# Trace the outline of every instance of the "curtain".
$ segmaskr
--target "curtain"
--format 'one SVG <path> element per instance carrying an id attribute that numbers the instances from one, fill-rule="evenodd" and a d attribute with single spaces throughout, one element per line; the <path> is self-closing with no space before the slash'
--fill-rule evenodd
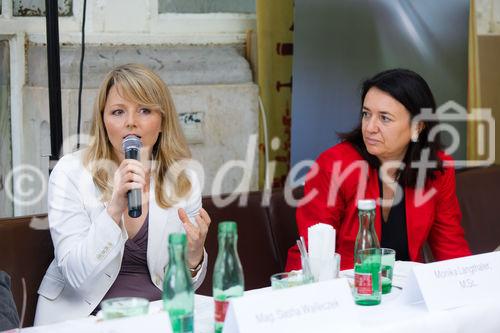
<path id="1" fill-rule="evenodd" d="M 293 34 L 293 0 L 257 0 L 256 6 L 257 20 L 257 79 L 261 104 L 261 109 L 265 114 L 260 120 L 259 165 L 259 188 L 283 187 L 290 167 L 291 117 Z M 266 168 L 268 177 L 266 178 Z"/>
<path id="2" fill-rule="evenodd" d="M 467 108 L 468 112 L 472 112 L 473 108 L 479 108 L 481 104 L 480 97 L 479 61 L 478 60 L 478 43 L 476 19 L 475 0 L 470 0 L 469 19 L 468 55 L 468 85 Z M 477 123 L 469 121 L 467 123 L 467 160 L 479 160 L 479 155 L 477 149 L 478 145 L 477 134 Z"/>

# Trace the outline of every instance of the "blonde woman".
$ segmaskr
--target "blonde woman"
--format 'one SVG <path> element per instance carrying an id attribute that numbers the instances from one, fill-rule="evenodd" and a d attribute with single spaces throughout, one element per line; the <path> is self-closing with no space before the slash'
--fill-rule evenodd
<path id="1" fill-rule="evenodd" d="M 154 300 L 160 300 L 165 267 L 168 263 L 167 240 L 171 232 L 186 232 L 188 240 L 188 264 L 192 274 L 194 289 L 201 284 L 206 273 L 207 259 L 204 243 L 210 222 L 209 216 L 201 207 L 201 190 L 199 181 L 192 170 L 178 168 L 179 162 L 190 158 L 190 152 L 177 121 L 177 115 L 168 89 L 163 81 L 150 70 L 140 65 L 128 64 L 113 69 L 105 78 L 100 88 L 94 108 L 91 142 L 85 150 L 66 155 L 60 160 L 52 172 L 49 180 L 48 205 L 49 224 L 56 257 L 49 267 L 38 290 L 39 296 L 35 320 L 35 326 L 87 316 L 97 311 L 103 299 L 121 296 L 139 296 Z M 140 161 L 125 158 L 122 148 L 123 139 L 131 134 L 139 137 L 142 144 Z M 131 218 L 127 212 L 127 192 L 132 189 L 142 189 L 142 214 L 137 218 Z"/>

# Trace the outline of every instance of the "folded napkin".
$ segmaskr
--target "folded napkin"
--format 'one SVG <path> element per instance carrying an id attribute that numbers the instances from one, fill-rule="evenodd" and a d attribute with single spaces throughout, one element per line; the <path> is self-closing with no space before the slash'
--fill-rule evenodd
<path id="1" fill-rule="evenodd" d="M 331 225 L 319 223 L 308 228 L 308 251 L 311 268 L 312 273 L 316 281 L 321 281 L 331 279 L 335 277 L 337 264 L 335 261 L 335 230 Z"/>

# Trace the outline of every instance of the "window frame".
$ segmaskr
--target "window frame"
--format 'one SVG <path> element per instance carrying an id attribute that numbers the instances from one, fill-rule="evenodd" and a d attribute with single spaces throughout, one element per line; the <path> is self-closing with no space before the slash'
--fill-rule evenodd
<path id="1" fill-rule="evenodd" d="M 12 163 L 13 169 L 21 165 L 23 160 L 24 135 L 23 118 L 23 112 L 17 112 L 23 109 L 23 87 L 25 83 L 25 51 L 24 53 L 25 34 L 21 32 L 14 34 L 0 34 L 0 39 L 9 41 L 10 71 L 10 105 L 11 127 Z M 24 215 L 26 208 L 14 202 L 14 216 Z"/>

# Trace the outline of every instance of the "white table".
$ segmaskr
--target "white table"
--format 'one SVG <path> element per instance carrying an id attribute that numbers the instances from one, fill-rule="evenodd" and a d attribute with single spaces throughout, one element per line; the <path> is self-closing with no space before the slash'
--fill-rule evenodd
<path id="1" fill-rule="evenodd" d="M 429 314 L 424 303 L 401 306 L 397 300 L 402 291 L 398 287 L 403 286 L 407 274 L 413 264 L 397 262 L 394 271 L 394 291 L 387 295 L 383 295 L 382 304 L 375 306 L 356 306 L 363 333 L 369 328 L 370 333 L 454 333 L 472 332 L 477 333 L 500 333 L 500 302 L 490 301 L 477 305 L 464 307 Z M 195 329 L 197 333 L 204 333 L 213 332 L 213 323 L 214 303 L 211 297 L 196 295 L 195 300 Z M 88 332 L 89 324 L 97 325 L 95 316 L 78 320 L 74 320 L 52 325 L 29 328 L 20 331 L 28 333 L 47 333 L 70 332 L 75 333 Z M 162 307 L 162 301 L 157 301 L 150 304 L 150 314 L 161 312 Z M 245 292 L 245 294 L 264 293 L 272 297 L 272 291 L 269 287 Z M 343 271 L 340 275 L 348 278 L 352 275 L 352 271 Z"/>

